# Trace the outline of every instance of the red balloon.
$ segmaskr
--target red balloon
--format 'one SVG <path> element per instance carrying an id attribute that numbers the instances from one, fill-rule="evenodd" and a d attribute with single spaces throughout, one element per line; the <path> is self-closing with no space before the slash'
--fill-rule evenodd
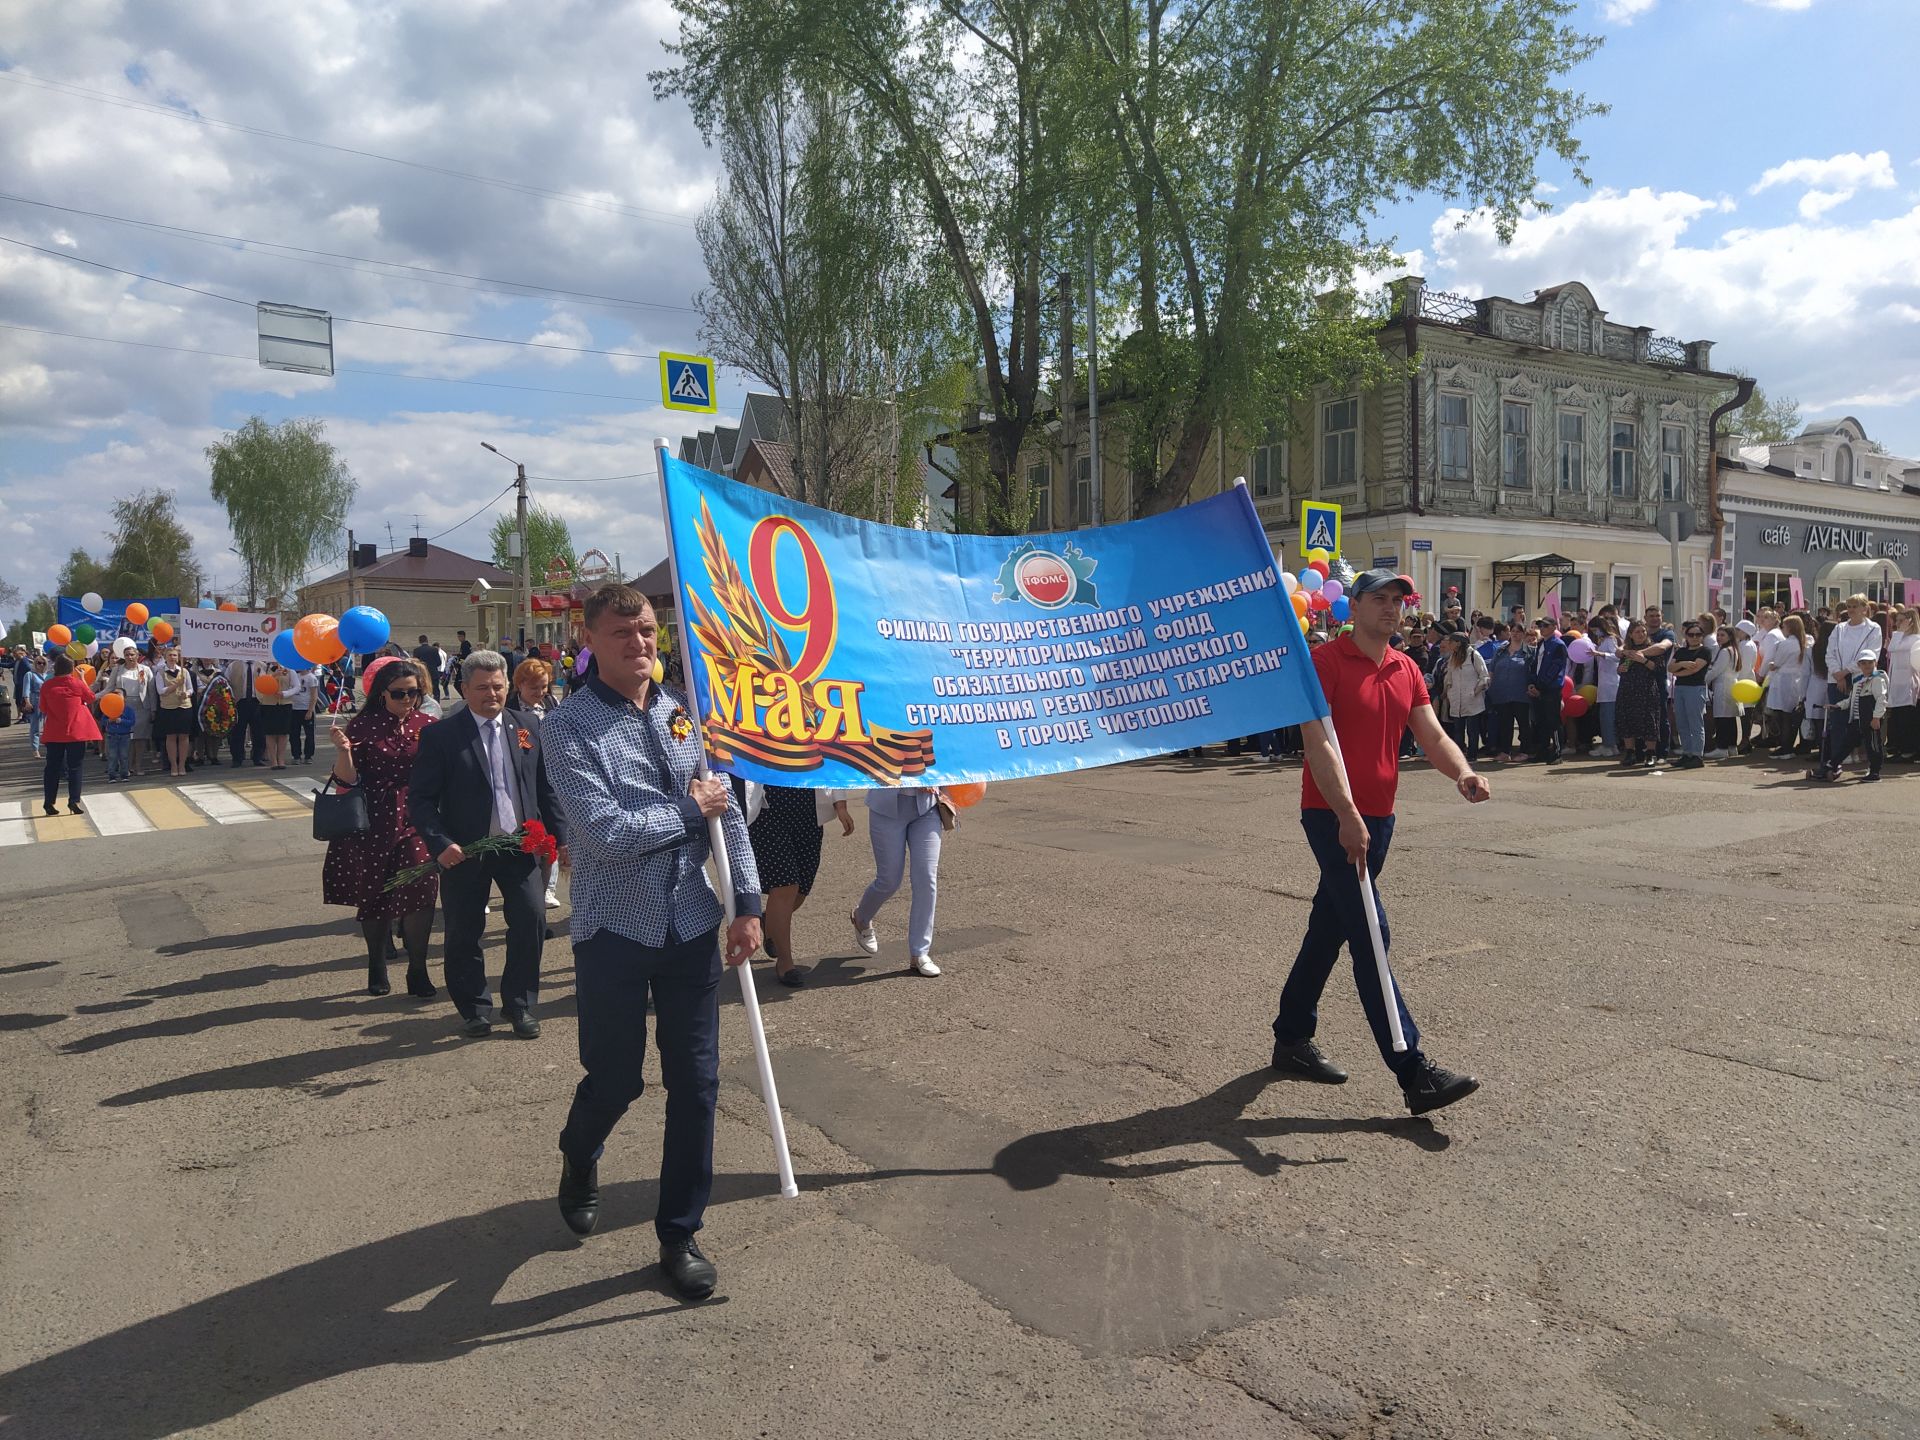
<path id="1" fill-rule="evenodd" d="M 1309 605 L 1312 611 L 1317 613 L 1330 610 L 1332 602 L 1319 592 L 1313 592 L 1309 600 Z"/>
<path id="2" fill-rule="evenodd" d="M 944 786 L 943 791 L 957 808 L 969 808 L 978 804 L 985 794 L 986 786 L 981 782 L 970 782 Z"/>
<path id="3" fill-rule="evenodd" d="M 1308 562 L 1307 568 L 1316 571 L 1324 579 L 1330 576 L 1330 565 L 1325 561 L 1316 559 Z"/>
<path id="4" fill-rule="evenodd" d="M 1571 676 L 1563 676 L 1561 687 L 1561 693 L 1564 707 L 1564 703 L 1575 696 L 1575 687 Z"/>
<path id="5" fill-rule="evenodd" d="M 1563 718 L 1570 719 L 1579 719 L 1587 713 L 1590 707 L 1589 703 L 1584 696 L 1576 694 L 1569 698 L 1564 700 L 1561 711 Z"/>

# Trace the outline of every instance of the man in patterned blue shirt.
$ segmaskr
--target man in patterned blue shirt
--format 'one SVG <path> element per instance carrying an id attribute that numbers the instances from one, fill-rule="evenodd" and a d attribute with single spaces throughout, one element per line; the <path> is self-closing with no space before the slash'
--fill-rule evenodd
<path id="1" fill-rule="evenodd" d="M 625 585 L 609 584 L 587 599 L 583 620 L 599 673 L 547 717 L 542 729 L 548 775 L 568 818 L 572 862 L 572 920 L 580 1057 L 585 1069 L 559 1142 L 563 1158 L 558 1201 L 564 1220 L 577 1235 L 592 1232 L 598 1213 L 597 1161 L 613 1127 L 643 1088 L 647 1001 L 651 989 L 667 1099 L 656 1227 L 664 1273 L 683 1298 L 700 1299 L 712 1293 L 717 1272 L 694 1240 L 710 1195 L 718 1077 L 718 990 L 723 968 L 717 933 L 725 912 L 706 875 L 709 817 L 721 817 L 736 893 L 736 916 L 726 936 L 725 966 L 743 964 L 762 943 L 760 885 L 744 819 L 726 779 L 695 778 L 699 747 L 683 695 L 652 683 L 658 624 L 646 596 Z"/>

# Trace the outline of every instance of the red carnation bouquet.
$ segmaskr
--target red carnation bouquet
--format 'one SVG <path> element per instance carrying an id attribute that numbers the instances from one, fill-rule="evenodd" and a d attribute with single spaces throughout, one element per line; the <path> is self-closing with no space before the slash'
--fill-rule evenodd
<path id="1" fill-rule="evenodd" d="M 515 832 L 488 836 L 461 847 L 465 857 L 472 858 L 487 855 L 519 852 L 534 856 L 544 865 L 554 864 L 558 858 L 558 842 L 544 824 L 537 820 L 527 820 Z M 400 871 L 383 887 L 385 892 L 401 889 L 442 868 L 436 860 Z"/>

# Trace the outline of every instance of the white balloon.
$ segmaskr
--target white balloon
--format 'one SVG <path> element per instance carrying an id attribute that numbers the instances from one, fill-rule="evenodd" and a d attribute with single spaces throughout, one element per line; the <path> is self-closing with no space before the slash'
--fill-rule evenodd
<path id="1" fill-rule="evenodd" d="M 136 646 L 134 641 L 129 637 L 122 636 L 115 639 L 113 643 L 113 650 L 116 655 L 123 655 L 134 650 Z"/>
<path id="2" fill-rule="evenodd" d="M 103 609 L 104 601 L 100 594 L 96 592 L 87 592 L 81 598 L 82 607 L 90 613 L 97 614 Z"/>
<path id="3" fill-rule="evenodd" d="M 1286 593 L 1290 595 L 1299 589 L 1299 581 L 1293 573 L 1283 571 L 1281 579 Z"/>
<path id="4" fill-rule="evenodd" d="M 100 648 L 100 643 L 97 639 L 88 643 L 86 647 L 86 654 L 89 659 L 93 658 L 97 655 Z"/>

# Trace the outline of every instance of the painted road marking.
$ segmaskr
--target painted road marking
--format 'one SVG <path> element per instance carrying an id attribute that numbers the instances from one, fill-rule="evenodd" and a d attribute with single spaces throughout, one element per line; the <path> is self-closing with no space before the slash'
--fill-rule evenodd
<path id="1" fill-rule="evenodd" d="M 84 804 L 96 831 L 102 835 L 120 835 L 147 832 L 155 827 L 126 793 L 105 793 L 86 797 Z"/>
<path id="2" fill-rule="evenodd" d="M 204 817 L 192 809 L 171 790 L 164 788 L 148 788 L 130 792 L 131 798 L 157 830 L 175 830 L 200 827 L 208 823 Z"/>
<path id="3" fill-rule="evenodd" d="M 319 788 L 313 780 L 281 778 L 274 782 L 308 803 L 306 808 L 310 808 L 315 790 Z"/>
<path id="4" fill-rule="evenodd" d="M 228 782 L 225 788 L 256 807 L 270 818 L 281 819 L 304 815 L 308 809 L 300 801 L 285 793 L 276 785 L 260 780 L 237 780 Z"/>
<path id="5" fill-rule="evenodd" d="M 94 832 L 85 815 L 76 816 L 64 814 L 56 816 L 40 815 L 33 820 L 36 837 L 42 844 L 91 836 Z"/>
<path id="6" fill-rule="evenodd" d="M 269 817 L 226 787 L 218 784 L 198 784 L 179 786 L 179 794 L 220 824 L 246 823 L 265 820 Z"/>
<path id="7" fill-rule="evenodd" d="M 27 801 L 0 801 L 0 846 L 32 844 L 35 838 L 29 817 Z"/>

